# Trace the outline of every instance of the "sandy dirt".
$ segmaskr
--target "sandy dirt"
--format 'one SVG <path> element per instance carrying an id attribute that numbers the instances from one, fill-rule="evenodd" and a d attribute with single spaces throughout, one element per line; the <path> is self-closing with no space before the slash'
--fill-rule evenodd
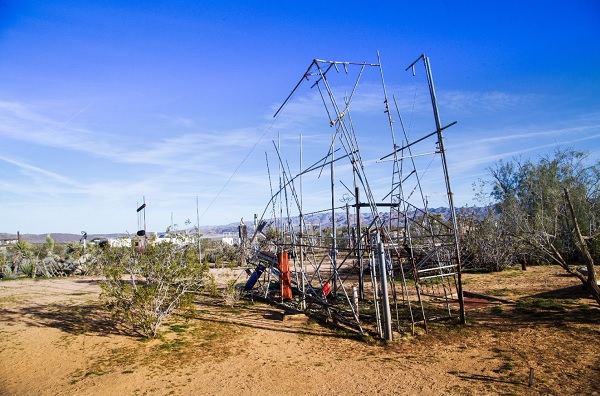
<path id="1" fill-rule="evenodd" d="M 241 301 L 233 308 L 224 306 L 220 299 L 198 296 L 197 318 L 187 322 L 177 317 L 163 326 L 163 337 L 151 341 L 141 340 L 112 323 L 100 304 L 98 280 L 88 278 L 65 278 L 45 280 L 13 280 L 0 282 L 0 395 L 331 395 L 399 395 L 416 393 L 427 395 L 496 395 L 500 394 L 535 395 L 600 394 L 600 309 L 585 294 L 575 278 L 567 276 L 558 267 L 530 267 L 527 271 L 513 270 L 495 274 L 464 274 L 465 291 L 488 294 L 521 303 L 505 304 L 473 300 L 468 306 L 466 327 L 450 323 L 431 324 L 429 333 L 416 336 L 405 335 L 387 344 L 324 327 L 302 316 L 286 316 L 273 306 Z M 533 386 L 527 386 L 531 368 L 534 373 Z"/>

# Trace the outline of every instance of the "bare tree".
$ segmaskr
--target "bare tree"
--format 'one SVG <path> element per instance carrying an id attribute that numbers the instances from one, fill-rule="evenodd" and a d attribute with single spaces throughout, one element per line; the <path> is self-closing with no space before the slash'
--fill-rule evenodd
<path id="1" fill-rule="evenodd" d="M 496 211 L 495 206 L 491 205 L 480 208 L 462 208 L 458 214 L 461 230 L 461 252 L 463 256 L 463 265 L 475 268 L 482 268 L 491 271 L 501 271 L 512 265 L 518 260 L 520 243 L 511 233 L 507 232 L 501 221 L 503 220 Z"/>
<path id="2" fill-rule="evenodd" d="M 600 295 L 596 281 L 594 255 L 587 243 L 600 237 L 595 223 L 600 217 L 600 196 L 599 192 L 600 180 L 600 162 L 588 166 L 586 154 L 568 149 L 557 150 L 553 158 L 547 157 L 541 158 L 538 163 L 516 160 L 509 163 L 499 163 L 491 171 L 494 181 L 492 195 L 497 201 L 499 216 L 506 231 L 530 248 L 537 260 L 556 263 L 581 281 L 600 305 Z M 574 264 L 582 259 L 587 265 L 586 275 L 579 272 Z M 579 224 L 590 224 L 589 235 L 584 236 Z"/>
<path id="3" fill-rule="evenodd" d="M 582 235 L 572 202 L 571 201 L 568 189 L 564 187 L 564 193 L 565 199 L 568 205 L 569 212 L 573 223 L 574 228 L 573 232 L 576 239 L 577 245 L 583 255 L 587 270 L 586 276 L 579 271 L 573 271 L 571 267 L 565 261 L 562 265 L 568 272 L 577 276 L 580 280 L 588 289 L 600 306 L 600 288 L 597 281 L 594 264 L 594 260 L 583 235 Z"/>

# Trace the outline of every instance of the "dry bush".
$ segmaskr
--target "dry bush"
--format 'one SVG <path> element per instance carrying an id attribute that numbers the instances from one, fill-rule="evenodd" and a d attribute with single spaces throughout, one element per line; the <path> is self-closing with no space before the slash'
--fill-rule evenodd
<path id="1" fill-rule="evenodd" d="M 177 311 L 185 311 L 192 308 L 194 294 L 202 289 L 207 278 L 208 268 L 200 263 L 195 245 L 178 246 L 171 243 L 162 243 L 143 250 L 132 248 L 106 248 L 99 257 L 100 267 L 105 279 L 101 284 L 103 292 L 102 296 L 116 319 L 138 333 L 149 338 L 155 338 L 163 321 Z"/>

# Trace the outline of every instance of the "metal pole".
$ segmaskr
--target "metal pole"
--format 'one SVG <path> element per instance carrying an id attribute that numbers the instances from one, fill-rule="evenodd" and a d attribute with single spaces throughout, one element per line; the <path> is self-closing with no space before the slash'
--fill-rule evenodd
<path id="1" fill-rule="evenodd" d="M 282 216 L 283 211 L 282 194 L 278 194 L 279 196 L 279 226 L 280 236 L 280 240 L 282 243 L 284 239 L 283 220 L 283 214 Z M 283 187 L 282 184 L 282 178 L 281 174 L 282 172 L 281 159 L 278 163 L 279 189 L 280 193 Z M 280 133 L 278 131 L 278 137 L 277 152 L 279 157 L 281 152 Z"/>
<path id="2" fill-rule="evenodd" d="M 199 226 L 199 222 L 198 195 L 196 198 L 196 202 L 197 222 L 197 228 L 198 246 L 198 250 L 200 264 L 202 262 L 201 247 L 200 230 Z"/>
<path id="3" fill-rule="evenodd" d="M 300 230 L 299 243 L 300 247 L 299 251 L 300 255 L 301 279 L 302 296 L 301 309 L 304 310 L 306 309 L 305 291 L 305 281 L 304 258 L 304 252 L 303 235 L 305 227 L 304 225 L 303 208 L 303 202 L 302 179 L 302 135 L 300 135 L 300 157 L 299 161 L 300 165 L 299 188 L 300 196 L 300 222 L 299 226 Z"/>
<path id="4" fill-rule="evenodd" d="M 379 232 L 377 232 L 377 245 L 380 270 L 381 284 L 381 289 L 382 293 L 381 298 L 383 308 L 384 324 L 384 336 L 386 340 L 390 341 L 393 339 L 391 317 L 391 312 L 389 302 L 387 283 L 387 270 L 386 266 L 385 257 L 384 247 Z"/>
<path id="5" fill-rule="evenodd" d="M 458 232 L 456 219 L 456 215 L 451 188 L 446 159 L 443 139 L 442 128 L 437 105 L 437 101 L 434 86 L 429 60 L 429 58 L 422 54 L 426 70 L 432 104 L 438 136 L 439 151 L 440 151 L 450 209 L 454 236 L 454 242 L 456 254 L 457 266 L 457 272 L 458 284 L 457 289 L 459 303 L 460 317 L 460 323 L 465 325 L 466 321 L 464 302 L 464 299 L 462 287 L 462 277 L 460 253 L 458 238 Z"/>
<path id="6" fill-rule="evenodd" d="M 381 314 L 380 309 L 378 288 L 377 273 L 378 270 L 376 254 L 376 249 L 370 249 L 369 258 L 369 266 L 371 278 L 373 297 L 375 312 L 376 324 L 378 333 L 382 338 L 384 335 L 383 330 L 381 324 Z M 375 236 L 372 234 L 367 235 L 369 239 L 368 242 L 370 247 L 376 246 L 377 241 Z"/>
<path id="7" fill-rule="evenodd" d="M 351 227 L 349 221 L 349 206 L 347 201 L 345 204 L 346 213 L 347 227 L 347 233 L 349 239 L 351 232 Z"/>
<path id="8" fill-rule="evenodd" d="M 362 243 L 360 208 L 359 190 L 358 186 L 355 186 L 356 213 L 357 240 L 356 241 L 356 253 L 358 258 L 359 268 L 359 297 L 361 301 L 364 301 L 364 265 L 362 255 L 363 255 L 361 242 Z"/>
<path id="9" fill-rule="evenodd" d="M 354 286 L 352 287 L 353 303 L 357 318 L 358 316 L 359 318 L 359 298 L 357 288 L 358 287 Z"/>
<path id="10" fill-rule="evenodd" d="M 144 248 L 148 247 L 147 246 L 147 237 L 146 222 L 145 207 L 146 205 L 145 200 L 145 196 L 143 196 L 143 204 L 144 208 L 143 211 L 144 229 Z"/>
<path id="11" fill-rule="evenodd" d="M 335 215 L 335 196 L 334 161 L 334 155 L 333 145 L 335 141 L 335 135 L 333 135 L 332 140 L 332 160 L 330 165 L 331 177 L 331 189 L 332 221 L 332 251 L 331 251 L 333 270 L 333 294 L 336 295 L 337 293 L 337 280 L 338 276 L 337 269 L 337 237 L 336 235 L 337 231 Z"/>

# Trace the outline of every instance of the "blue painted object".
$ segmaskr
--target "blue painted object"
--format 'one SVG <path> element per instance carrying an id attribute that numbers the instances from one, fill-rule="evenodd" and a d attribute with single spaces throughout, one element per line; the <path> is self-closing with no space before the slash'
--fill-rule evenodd
<path id="1" fill-rule="evenodd" d="M 259 279 L 266 268 L 263 264 L 259 264 L 258 265 L 253 273 L 248 280 L 244 287 L 245 292 L 246 291 L 250 291 L 255 285 L 258 280 Z"/>

